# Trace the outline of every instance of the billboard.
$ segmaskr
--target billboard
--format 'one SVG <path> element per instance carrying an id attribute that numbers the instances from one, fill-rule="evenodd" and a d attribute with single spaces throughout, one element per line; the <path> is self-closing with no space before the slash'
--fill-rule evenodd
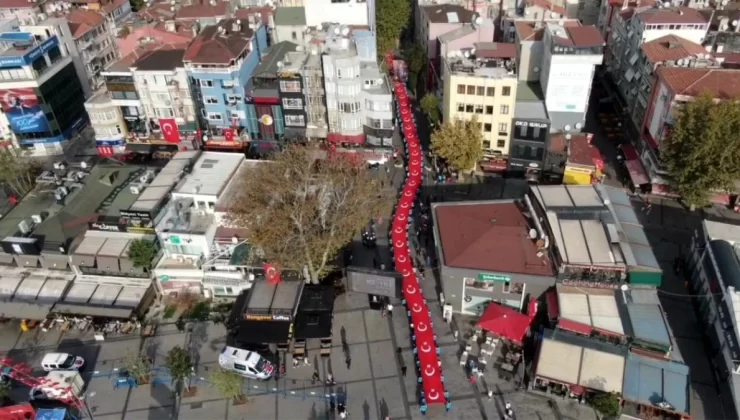
<path id="1" fill-rule="evenodd" d="M 4 56 L 0 57 L 0 68 L 16 67 L 20 67 L 32 64 L 37 59 L 54 48 L 59 46 L 59 42 L 57 36 L 51 36 L 39 44 L 30 45 L 24 50 L 22 55 Z M 7 37 L 10 35 L 6 34 L 2 34 L 2 37 Z M 20 37 L 24 35 L 18 35 L 15 37 Z"/>
<path id="2" fill-rule="evenodd" d="M 0 90 L 0 104 L 4 113 L 6 114 L 12 129 L 16 133 L 39 133 L 51 131 L 47 120 L 43 111 L 41 110 L 38 98 L 35 93 L 33 88 L 19 88 L 15 89 Z"/>
<path id="3" fill-rule="evenodd" d="M 347 268 L 347 275 L 348 289 L 356 292 L 388 297 L 397 298 L 402 297 L 402 280 L 401 275 L 395 272 L 384 271 L 351 266 Z"/>

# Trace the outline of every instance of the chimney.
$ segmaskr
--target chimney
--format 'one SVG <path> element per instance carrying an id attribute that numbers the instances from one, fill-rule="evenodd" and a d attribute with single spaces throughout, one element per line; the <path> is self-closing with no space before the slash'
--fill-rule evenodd
<path id="1" fill-rule="evenodd" d="M 165 22 L 165 27 L 166 31 L 171 32 L 176 32 L 176 26 L 175 21 L 171 20 Z"/>

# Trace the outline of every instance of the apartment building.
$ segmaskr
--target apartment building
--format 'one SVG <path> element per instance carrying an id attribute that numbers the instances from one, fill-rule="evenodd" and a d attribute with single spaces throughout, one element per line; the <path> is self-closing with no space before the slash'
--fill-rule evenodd
<path id="1" fill-rule="evenodd" d="M 303 0 L 303 6 L 305 10 L 306 25 L 313 27 L 326 23 L 341 23 L 346 25 L 359 26 L 366 26 L 373 27 L 375 15 L 375 0 Z"/>
<path id="2" fill-rule="evenodd" d="M 449 52 L 443 60 L 444 96 L 443 121 L 478 119 L 483 137 L 482 148 L 488 156 L 508 156 L 510 136 L 517 94 L 516 51 L 514 44 L 489 43 L 478 43 L 472 48 Z"/>
<path id="3" fill-rule="evenodd" d="M 548 23 L 543 34 L 543 49 L 542 62 L 539 68 L 539 81 L 545 96 L 545 103 L 553 131 L 581 131 L 584 126 L 590 98 L 591 88 L 597 65 L 602 65 L 604 42 L 595 26 L 570 26 Z"/>
<path id="4" fill-rule="evenodd" d="M 97 92 L 89 99 L 85 103 L 85 108 L 89 119 L 90 125 L 94 131 L 97 152 L 101 156 L 111 156 L 125 152 L 128 133 L 126 123 L 118 106 L 111 99 L 108 91 L 103 88 Z"/>
<path id="5" fill-rule="evenodd" d="M 375 36 L 368 30 L 353 30 L 343 25 L 331 25 L 327 31 L 322 58 L 328 122 L 328 141 L 340 144 L 363 144 L 367 141 L 383 144 L 391 141 L 394 129 L 391 91 L 387 80 L 376 63 Z"/>
<path id="6" fill-rule="evenodd" d="M 197 24 L 190 22 L 181 22 L 173 20 L 159 21 L 152 22 L 136 17 L 119 26 L 120 31 L 115 39 L 117 48 L 121 57 L 125 57 L 139 48 L 146 44 L 154 43 L 161 45 L 183 43 L 188 43 L 194 39 L 197 35 Z"/>
<path id="7" fill-rule="evenodd" d="M 641 138 L 637 145 L 640 153 L 640 157 L 649 177 L 650 187 L 653 194 L 675 196 L 671 188 L 671 179 L 666 167 L 660 161 L 659 148 L 662 141 L 668 136 L 673 125 L 676 112 L 683 104 L 702 94 L 709 94 L 718 100 L 733 100 L 740 96 L 740 71 L 732 69 L 671 67 L 659 67 L 656 73 L 657 80 L 651 97 L 649 101 Z"/>
<path id="8" fill-rule="evenodd" d="M 87 120 L 84 107 L 85 99 L 81 84 L 71 59 L 66 50 L 60 47 L 59 39 L 55 36 L 38 37 L 31 33 L 18 31 L 0 34 L 3 45 L 0 56 L 0 104 L 7 118 L 14 142 L 27 152 L 34 155 L 54 155 L 62 153 L 70 138 L 83 128 Z"/>
<path id="9" fill-rule="evenodd" d="M 326 105 L 326 97 L 323 72 L 322 58 L 317 48 L 312 48 L 309 53 L 301 68 L 301 74 L 304 84 L 305 92 L 306 114 L 306 137 L 310 139 L 326 139 L 328 134 L 327 110 Z"/>
<path id="10" fill-rule="evenodd" d="M 260 61 L 263 54 L 267 53 L 267 29 L 259 15 L 252 15 L 247 19 L 226 19 L 204 29 L 189 46 L 184 57 L 185 66 L 194 92 L 198 118 L 201 126 L 210 138 L 223 138 L 226 130 L 238 129 L 240 135 L 249 133 L 243 131 L 251 124 L 247 112 L 248 98 L 245 89 Z"/>
<path id="11" fill-rule="evenodd" d="M 296 51 L 288 51 L 283 58 L 281 68 L 278 73 L 279 79 L 279 96 L 281 103 L 285 124 L 285 138 L 288 140 L 302 140 L 307 138 L 308 124 L 308 115 L 309 109 L 307 97 L 308 89 L 307 84 L 308 80 L 303 73 L 303 69 L 310 53 L 305 52 L 304 48 L 296 46 Z"/>
<path id="12" fill-rule="evenodd" d="M 90 10 L 75 9 L 66 15 L 66 19 L 69 25 L 71 35 L 81 58 L 87 74 L 88 83 L 94 90 L 101 86 L 103 82 L 100 73 L 120 58 L 114 38 L 110 31 L 110 24 L 106 20 L 103 14 Z"/>
<path id="13" fill-rule="evenodd" d="M 307 25 L 305 7 L 280 7 L 275 10 L 275 36 L 277 42 L 291 42 L 300 45 L 304 45 L 310 40 L 310 29 Z"/>
<path id="14" fill-rule="evenodd" d="M 558 4 L 543 0 L 532 0 L 522 3 L 522 6 L 514 10 L 509 11 L 506 16 L 501 19 L 501 32 L 503 36 L 503 41 L 511 43 L 516 41 L 516 24 L 531 24 L 537 28 L 541 28 L 547 23 L 556 23 L 562 19 L 568 19 L 566 8 Z"/>
<path id="15" fill-rule="evenodd" d="M 705 16 L 709 22 L 709 28 L 703 44 L 707 49 L 708 52 L 719 54 L 729 54 L 740 53 L 740 3 L 735 2 L 729 3 L 729 0 L 722 0 L 714 3 L 714 9 L 704 9 L 699 11 Z"/>
<path id="16" fill-rule="evenodd" d="M 52 2 L 48 1 L 42 1 L 38 2 L 25 0 L 4 0 L 0 2 L 0 18 L 5 19 L 17 19 L 19 24 L 32 25 L 43 19 L 45 15 L 52 12 Z"/>

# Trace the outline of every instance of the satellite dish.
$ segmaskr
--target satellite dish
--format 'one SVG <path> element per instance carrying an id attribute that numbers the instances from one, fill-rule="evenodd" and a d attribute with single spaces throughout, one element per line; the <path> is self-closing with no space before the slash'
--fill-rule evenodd
<path id="1" fill-rule="evenodd" d="M 537 233 L 536 229 L 530 229 L 529 234 L 529 238 L 532 239 L 536 239 L 537 237 Z"/>
<path id="2" fill-rule="evenodd" d="M 341 30 L 340 27 L 335 27 L 333 32 L 334 32 L 335 35 L 339 35 L 341 34 Z"/>
<path id="3" fill-rule="evenodd" d="M 283 67 L 283 63 L 282 61 L 278 61 L 276 65 L 277 65 L 278 68 L 282 68 Z"/>
<path id="4" fill-rule="evenodd" d="M 465 58 L 469 58 L 470 57 L 470 53 L 469 51 L 465 51 L 463 54 Z"/>
<path id="5" fill-rule="evenodd" d="M 533 69 L 534 72 L 537 73 L 540 71 L 540 68 L 536 66 Z"/>
<path id="6" fill-rule="evenodd" d="M 478 16 L 474 19 L 474 24 L 477 25 L 481 25 L 482 21 L 482 17 Z"/>
<path id="7" fill-rule="evenodd" d="M 569 125 L 565 125 L 564 130 L 566 131 L 570 131 L 572 127 Z"/>
<path id="8" fill-rule="evenodd" d="M 580 122 L 575 124 L 575 128 L 579 130 L 582 128 L 582 124 Z"/>
<path id="9" fill-rule="evenodd" d="M 345 36 L 346 36 L 350 33 L 350 29 L 346 26 L 341 29 L 341 34 Z"/>

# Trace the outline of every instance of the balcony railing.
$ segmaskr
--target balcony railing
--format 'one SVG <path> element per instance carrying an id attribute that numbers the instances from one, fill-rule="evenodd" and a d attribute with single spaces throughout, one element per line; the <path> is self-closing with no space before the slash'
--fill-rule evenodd
<path id="1" fill-rule="evenodd" d="M 141 278 L 143 279 L 151 277 L 150 273 L 146 272 L 125 272 L 117 271 L 101 270 L 96 268 L 81 266 L 77 266 L 83 274 L 91 275 L 104 276 L 116 277 L 133 278 Z"/>

